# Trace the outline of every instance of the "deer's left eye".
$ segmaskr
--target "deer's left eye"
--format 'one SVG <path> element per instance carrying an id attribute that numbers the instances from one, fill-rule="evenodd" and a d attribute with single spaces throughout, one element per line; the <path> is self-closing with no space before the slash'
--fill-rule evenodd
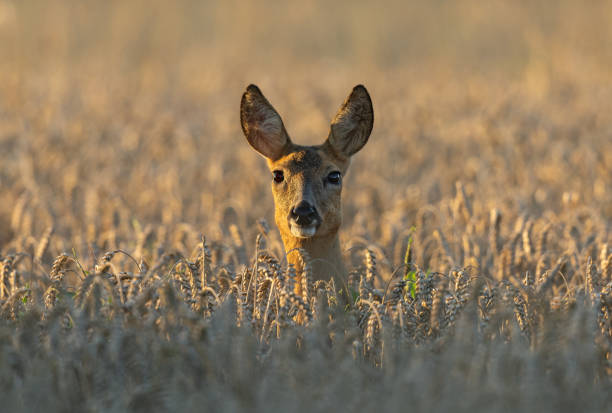
<path id="1" fill-rule="evenodd" d="M 331 183 L 336 185 L 340 183 L 341 179 L 341 173 L 338 171 L 334 171 L 330 173 L 329 173 L 327 177 L 327 182 Z"/>

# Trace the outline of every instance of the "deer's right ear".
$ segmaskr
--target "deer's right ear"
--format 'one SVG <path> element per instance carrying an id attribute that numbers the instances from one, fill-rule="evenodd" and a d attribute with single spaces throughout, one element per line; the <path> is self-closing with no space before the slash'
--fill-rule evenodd
<path id="1" fill-rule="evenodd" d="M 251 84 L 247 88 L 242 97 L 241 103 L 240 116 L 242 129 L 250 145 L 258 152 L 264 156 L 274 161 L 282 157 L 290 141 L 280 116 L 263 95 L 257 86 Z"/>

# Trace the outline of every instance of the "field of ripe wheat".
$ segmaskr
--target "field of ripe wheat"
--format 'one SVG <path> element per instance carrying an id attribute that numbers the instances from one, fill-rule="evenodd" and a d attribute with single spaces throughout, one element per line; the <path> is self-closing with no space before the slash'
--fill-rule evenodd
<path id="1" fill-rule="evenodd" d="M 95 412 L 212 411 L 216 412 L 415 411 L 429 412 L 608 411 L 612 405 L 612 48 L 612 2 L 393 1 L 374 7 L 367 2 L 243 2 L 78 0 L 36 1 L 0 0 L 0 403 L 2 411 Z M 341 239 L 350 294 L 340 294 L 334 284 L 314 281 L 307 255 L 300 275 L 288 262 L 275 224 L 270 172 L 242 135 L 239 118 L 240 96 L 249 83 L 257 83 L 282 116 L 293 142 L 318 145 L 328 136 L 330 120 L 353 85 L 365 83 L 372 97 L 375 121 L 369 143 L 354 159 L 344 182 Z M 294 287 L 297 279 L 306 281 L 299 295 Z"/>

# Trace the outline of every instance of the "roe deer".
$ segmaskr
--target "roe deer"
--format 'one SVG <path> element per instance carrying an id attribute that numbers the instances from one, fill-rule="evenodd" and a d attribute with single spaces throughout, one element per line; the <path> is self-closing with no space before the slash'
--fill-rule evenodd
<path id="1" fill-rule="evenodd" d="M 332 121 L 329 134 L 323 145 L 311 146 L 296 145 L 290 140 L 280 116 L 255 85 L 249 85 L 242 96 L 240 115 L 242 129 L 250 145 L 265 158 L 273 177 L 272 185 L 275 207 L 275 219 L 283 241 L 288 262 L 294 264 L 299 274 L 301 261 L 295 250 L 301 248 L 308 252 L 312 260 L 312 280 L 328 280 L 333 277 L 337 286 L 345 285 L 345 269 L 340 248 L 338 233 L 342 220 L 341 203 L 342 180 L 350 163 L 350 158 L 366 144 L 373 126 L 373 110 L 370 97 L 364 86 L 358 84 L 347 98 Z M 301 294 L 301 280 L 297 280 L 296 291 Z"/>

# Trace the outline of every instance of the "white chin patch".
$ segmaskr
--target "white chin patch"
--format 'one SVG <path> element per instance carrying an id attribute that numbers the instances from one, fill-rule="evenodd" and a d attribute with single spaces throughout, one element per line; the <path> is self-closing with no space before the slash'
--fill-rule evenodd
<path id="1" fill-rule="evenodd" d="M 293 236 L 300 238 L 308 238 L 312 237 L 315 233 L 317 228 L 315 227 L 317 226 L 312 226 L 304 227 L 291 223 L 290 225 L 290 229 Z"/>

